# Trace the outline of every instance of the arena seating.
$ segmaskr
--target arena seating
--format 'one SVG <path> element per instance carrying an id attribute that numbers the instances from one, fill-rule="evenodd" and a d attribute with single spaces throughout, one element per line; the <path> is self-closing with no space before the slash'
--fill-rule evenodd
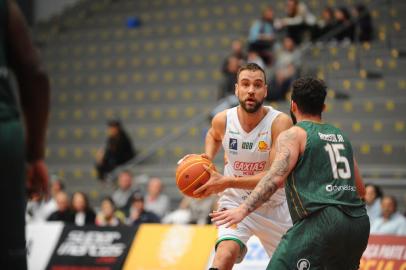
<path id="1" fill-rule="evenodd" d="M 52 110 L 48 135 L 47 160 L 50 170 L 59 174 L 69 182 L 69 189 L 87 191 L 95 201 L 112 190 L 96 182 L 93 166 L 96 150 L 104 144 L 106 120 L 114 117 L 122 120 L 135 145 L 143 153 L 148 153 L 156 142 L 171 134 L 180 134 L 174 140 L 156 148 L 152 156 L 133 167 L 135 174 L 148 174 L 162 177 L 167 185 L 166 191 L 176 201 L 181 197 L 174 184 L 174 169 L 177 159 L 188 153 L 202 152 L 204 135 L 209 125 L 209 121 L 193 121 L 199 116 L 207 116 L 216 104 L 218 87 L 221 76 L 220 67 L 233 39 L 246 37 L 251 21 L 258 17 L 262 8 L 269 4 L 274 6 L 276 15 L 284 13 L 285 0 L 263 1 L 223 0 L 155 0 L 143 1 L 121 0 L 83 1 L 60 17 L 57 22 L 36 28 L 36 37 L 43 45 L 43 56 L 52 81 Z M 368 181 L 380 181 L 389 179 L 387 189 L 401 197 L 398 186 L 405 186 L 406 174 L 406 118 L 406 80 L 403 75 L 406 64 L 404 48 L 406 44 L 405 19 L 400 16 L 406 12 L 406 4 L 401 1 L 392 1 L 392 6 L 382 5 L 380 0 L 368 0 L 377 30 L 377 42 L 345 46 L 337 45 L 312 45 L 306 50 L 303 70 L 325 79 L 330 87 L 326 119 L 343 128 L 353 141 L 355 154 Z M 324 1 L 306 1 L 316 16 L 324 6 L 320 2 L 333 5 L 342 3 L 334 0 Z M 126 19 L 134 16 L 140 18 L 142 25 L 138 28 L 127 28 Z M 289 109 L 288 102 L 271 104 L 286 113 Z M 356 1 L 346 0 L 346 4 L 351 5 Z M 216 160 L 221 162 L 221 156 Z"/>

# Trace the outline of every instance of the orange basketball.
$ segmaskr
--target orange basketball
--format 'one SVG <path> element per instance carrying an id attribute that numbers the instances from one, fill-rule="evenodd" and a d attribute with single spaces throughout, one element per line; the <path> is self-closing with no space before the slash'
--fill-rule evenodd
<path id="1" fill-rule="evenodd" d="M 216 170 L 214 164 L 209 160 L 200 156 L 201 155 L 191 154 L 179 164 L 176 170 L 176 183 L 180 191 L 185 195 L 190 197 L 194 197 L 193 192 L 208 181 L 211 175 L 204 169 L 203 165 L 205 165 L 212 169 Z"/>

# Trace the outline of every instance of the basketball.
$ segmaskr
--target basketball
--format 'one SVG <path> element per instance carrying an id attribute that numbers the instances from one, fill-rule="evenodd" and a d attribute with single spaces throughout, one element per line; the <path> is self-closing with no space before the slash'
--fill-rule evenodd
<path id="1" fill-rule="evenodd" d="M 196 154 L 191 154 L 185 159 L 181 161 L 176 170 L 176 183 L 178 188 L 183 194 L 187 196 L 196 198 L 193 193 L 197 189 L 206 183 L 210 179 L 210 174 L 205 170 L 203 166 L 205 165 L 212 169 L 216 170 L 215 166 L 211 161 Z"/>

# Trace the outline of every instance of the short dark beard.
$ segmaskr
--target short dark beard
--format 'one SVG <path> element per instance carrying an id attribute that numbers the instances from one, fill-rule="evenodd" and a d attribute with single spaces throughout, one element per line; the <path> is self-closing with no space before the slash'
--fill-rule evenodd
<path id="1" fill-rule="evenodd" d="M 239 102 L 242 109 L 248 113 L 256 113 L 261 107 L 263 105 L 264 99 L 263 99 L 260 101 L 256 101 L 256 102 L 255 106 L 251 108 L 247 108 L 245 105 L 245 101 L 243 101 L 240 99 L 239 98 Z"/>
<path id="2" fill-rule="evenodd" d="M 293 124 L 296 125 L 297 121 L 297 120 L 291 108 L 290 109 L 290 113 L 292 120 Z"/>

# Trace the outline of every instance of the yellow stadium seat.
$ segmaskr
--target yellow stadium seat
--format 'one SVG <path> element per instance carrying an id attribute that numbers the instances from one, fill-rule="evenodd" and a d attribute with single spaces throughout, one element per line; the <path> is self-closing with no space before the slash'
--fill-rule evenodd
<path id="1" fill-rule="evenodd" d="M 160 138 L 164 135 L 165 131 L 166 130 L 162 127 L 158 126 L 159 127 L 155 127 L 154 130 L 154 134 L 156 138 Z"/>
<path id="2" fill-rule="evenodd" d="M 160 108 L 156 108 L 154 109 L 153 109 L 152 113 L 152 117 L 155 119 L 160 119 L 162 116 L 162 112 Z"/>
<path id="3" fill-rule="evenodd" d="M 113 96 L 113 94 L 111 90 L 105 90 L 103 93 L 103 99 L 106 101 L 111 101 Z"/>
<path id="4" fill-rule="evenodd" d="M 392 100 L 390 99 L 386 101 L 385 106 L 387 111 L 393 111 L 395 108 L 395 102 Z"/>
<path id="5" fill-rule="evenodd" d="M 134 74 L 133 72 L 132 79 L 133 82 L 137 82 L 137 83 L 142 81 L 143 79 L 143 78 L 142 74 L 141 74 L 137 72 L 135 72 Z"/>
<path id="6" fill-rule="evenodd" d="M 75 120 L 79 120 L 82 119 L 83 113 L 84 112 L 80 109 L 75 109 L 73 112 L 73 117 Z"/>
<path id="7" fill-rule="evenodd" d="M 368 100 L 369 101 L 365 101 L 363 104 L 364 111 L 369 113 L 373 112 L 374 108 L 374 104 L 373 102 Z"/>
<path id="8" fill-rule="evenodd" d="M 137 130 L 137 136 L 140 138 L 145 138 L 147 134 L 147 129 L 144 127 L 139 127 Z"/>
<path id="9" fill-rule="evenodd" d="M 405 122 L 401 120 L 399 120 L 395 122 L 394 128 L 396 132 L 403 132 L 405 129 Z"/>
<path id="10" fill-rule="evenodd" d="M 190 100 L 192 98 L 192 94 L 191 90 L 186 89 L 186 91 L 185 89 L 182 93 L 182 99 L 186 100 Z"/>
<path id="11" fill-rule="evenodd" d="M 171 107 L 168 112 L 168 116 L 173 119 L 176 119 L 178 116 L 178 111 L 177 107 Z"/>
<path id="12" fill-rule="evenodd" d="M 388 155 L 392 154 L 393 150 L 393 146 L 391 144 L 385 143 L 384 145 L 383 143 L 382 149 L 383 153 L 387 155 Z"/>
<path id="13" fill-rule="evenodd" d="M 177 97 L 177 93 L 176 90 L 172 89 L 170 89 L 166 91 L 166 98 L 169 100 L 173 100 Z"/>
<path id="14" fill-rule="evenodd" d="M 157 101 L 159 100 L 161 96 L 161 92 L 158 90 L 152 90 L 154 91 L 150 91 L 149 94 L 151 100 L 153 101 Z"/>
<path id="15" fill-rule="evenodd" d="M 67 154 L 67 149 L 64 147 L 59 147 L 58 150 L 58 157 L 62 159 L 65 158 L 66 158 Z"/>
<path id="16" fill-rule="evenodd" d="M 352 124 L 352 129 L 355 133 L 359 133 L 362 129 L 362 125 L 360 121 L 354 121 Z"/>
<path id="17" fill-rule="evenodd" d="M 81 139 L 83 135 L 83 130 L 80 128 L 75 128 L 74 131 L 74 135 L 75 139 Z"/>
<path id="18" fill-rule="evenodd" d="M 364 143 L 360 145 L 360 152 L 365 155 L 369 154 L 370 152 L 371 146 L 369 144 L 365 143 Z"/>
<path id="19" fill-rule="evenodd" d="M 381 132 L 383 128 L 383 124 L 382 121 L 378 120 L 376 120 L 375 122 L 374 120 L 373 127 L 374 132 Z"/>
<path id="20" fill-rule="evenodd" d="M 83 152 L 82 148 L 76 147 L 74 150 L 74 154 L 75 158 L 79 159 L 82 158 L 83 154 Z"/>
<path id="21" fill-rule="evenodd" d="M 123 120 L 127 120 L 129 118 L 130 112 L 129 108 L 125 107 L 121 109 L 120 112 L 120 118 Z"/>
<path id="22" fill-rule="evenodd" d="M 145 97 L 145 93 L 142 91 L 138 91 L 134 92 L 134 99 L 137 101 L 143 101 Z"/>

